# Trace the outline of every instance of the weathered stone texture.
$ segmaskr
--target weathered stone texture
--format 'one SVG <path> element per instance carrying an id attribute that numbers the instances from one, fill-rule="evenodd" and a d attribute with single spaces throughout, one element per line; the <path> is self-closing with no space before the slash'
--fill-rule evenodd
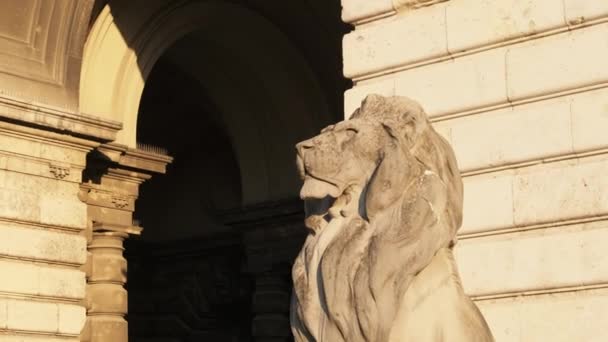
<path id="1" fill-rule="evenodd" d="M 605 23 L 525 43 L 520 46 L 512 46 L 506 54 L 506 65 L 509 98 L 511 101 L 596 84 L 608 81 L 608 71 L 605 67 L 608 56 L 608 42 L 605 38 L 608 33 L 608 23 Z"/>
<path id="2" fill-rule="evenodd" d="M 391 20 L 382 25 L 374 25 L 358 29 L 344 36 L 343 44 L 345 49 L 352 52 L 344 55 L 344 76 L 352 78 L 364 74 L 402 65 L 418 62 L 423 60 L 448 55 L 445 19 L 445 6 L 437 5 L 406 14 L 402 20 Z M 417 46 L 413 50 L 411 46 Z"/>
<path id="3" fill-rule="evenodd" d="M 580 291 L 516 297 L 483 301 L 478 302 L 480 309 L 493 329 L 497 341 L 542 341 L 547 340 L 563 342 L 576 341 L 583 341 L 598 342 L 603 341 L 608 333 L 605 314 L 608 310 L 608 291 L 601 289 L 600 290 Z"/>
<path id="4" fill-rule="evenodd" d="M 462 183 L 453 151 L 446 141 L 436 133 L 420 105 L 407 98 L 369 95 L 351 118 L 325 128 L 320 134 L 297 145 L 297 163 L 303 182 L 300 196 L 305 202 L 306 224 L 310 232 L 293 266 L 292 275 L 294 283 L 291 311 L 291 326 L 296 341 L 474 341 L 493 341 L 493 337 L 479 311 L 464 293 L 452 254 L 453 244 L 462 222 Z"/>
<path id="5" fill-rule="evenodd" d="M 608 214 L 608 192 L 606 154 L 608 117 L 606 60 L 607 60 L 608 5 L 602 1 L 518 1 L 452 0 L 432 7 L 399 13 L 385 8 L 383 18 L 357 18 L 355 29 L 344 38 L 345 74 L 355 80 L 355 86 L 345 93 L 345 117 L 350 116 L 364 97 L 371 93 L 389 96 L 408 96 L 420 102 L 427 110 L 438 132 L 452 144 L 464 176 L 464 221 L 457 256 L 465 287 L 470 294 L 483 295 L 478 303 L 499 341 L 539 340 L 596 341 L 606 335 L 604 316 L 608 314 L 604 290 L 589 290 L 608 285 L 604 276 L 608 262 L 601 255 L 601 246 L 606 244 L 605 219 Z M 420 29 L 426 24 L 413 25 L 443 7 L 445 18 L 437 17 L 437 27 L 444 27 L 446 31 Z M 355 9 L 354 1 L 342 1 L 346 11 Z M 429 39 L 422 44 L 407 44 L 425 38 Z M 404 53 L 395 53 L 398 46 Z"/>
<path id="6" fill-rule="evenodd" d="M 531 231 L 489 236 L 481 238 L 460 240 L 455 250 L 455 256 L 458 262 L 465 289 L 471 296 L 484 296 L 510 292 L 536 291 L 551 288 L 576 287 L 587 284 L 600 284 L 608 282 L 608 256 L 605 252 L 605 247 L 608 242 L 608 221 L 602 221 L 566 226 L 560 226 Z"/>
<path id="7" fill-rule="evenodd" d="M 34 259 L 43 261 L 60 262 L 75 264 L 83 264 L 86 260 L 86 239 L 84 236 L 47 230 L 24 225 L 12 224 L 8 222 L 0 222 L 0 234 L 3 238 L 0 241 L 0 255 L 6 255 L 19 258 Z"/>
<path id="8" fill-rule="evenodd" d="M 39 334 L 46 334 L 47 340 L 54 340 L 50 335 L 57 334 L 76 337 L 82 328 L 85 317 L 84 308 L 77 304 L 85 297 L 85 273 L 78 269 L 86 261 L 86 239 L 78 234 L 87 227 L 86 206 L 78 197 L 81 173 L 85 166 L 86 153 L 97 144 L 86 140 L 7 123 L 0 121 L 0 204 L 0 231 L 3 237 L 0 242 L 0 291 L 9 297 L 0 296 L 0 309 L 4 308 L 5 317 L 0 317 L 0 325 L 4 324 L 5 332 L 0 339 L 8 341 L 20 339 L 33 341 L 44 338 Z M 24 337 L 15 336 L 15 331 L 25 333 Z"/>

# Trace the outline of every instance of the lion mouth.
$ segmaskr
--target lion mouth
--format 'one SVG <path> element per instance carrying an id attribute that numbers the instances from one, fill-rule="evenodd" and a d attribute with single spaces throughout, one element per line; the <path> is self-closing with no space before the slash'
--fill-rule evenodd
<path id="1" fill-rule="evenodd" d="M 300 198 L 304 200 L 311 199 L 322 199 L 328 197 L 338 198 L 342 193 L 342 189 L 335 184 L 330 182 L 313 176 L 307 173 L 304 178 L 304 183 L 301 189 L 300 194 Z"/>

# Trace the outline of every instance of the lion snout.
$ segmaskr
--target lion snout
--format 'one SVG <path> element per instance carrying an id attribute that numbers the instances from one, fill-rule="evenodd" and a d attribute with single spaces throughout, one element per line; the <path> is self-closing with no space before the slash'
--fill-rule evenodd
<path id="1" fill-rule="evenodd" d="M 309 139 L 296 144 L 296 150 L 299 157 L 303 159 L 305 151 L 314 147 L 314 143 L 313 143 L 312 139 Z"/>

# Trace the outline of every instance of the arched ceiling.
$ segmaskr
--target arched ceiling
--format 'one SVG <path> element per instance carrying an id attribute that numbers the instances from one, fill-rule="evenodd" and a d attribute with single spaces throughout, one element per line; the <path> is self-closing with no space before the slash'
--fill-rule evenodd
<path id="1" fill-rule="evenodd" d="M 299 185 L 294 164 L 294 144 L 315 133 L 323 126 L 340 117 L 341 108 L 337 108 L 343 89 L 335 89 L 336 77 L 341 71 L 335 63 L 335 56 L 322 65 L 318 57 L 327 53 L 323 52 L 329 37 L 326 29 L 310 30 L 316 37 L 308 35 L 308 42 L 302 42 L 303 29 L 279 26 L 268 18 L 276 17 L 276 9 L 287 9 L 278 3 L 273 7 L 262 6 L 252 1 L 243 5 L 226 2 L 135 0 L 127 3 L 110 1 L 101 12 L 95 23 L 87 46 L 82 80 L 81 107 L 123 122 L 124 126 L 117 142 L 134 146 L 137 133 L 137 118 L 140 98 L 149 73 L 161 56 L 200 82 L 208 97 L 220 111 L 230 137 L 241 172 L 242 196 L 244 205 L 295 197 Z M 315 12 L 307 11 L 309 16 L 316 17 Z M 299 16 L 291 10 L 286 15 Z M 302 23 L 302 19 L 297 17 L 296 23 Z M 286 20 L 278 20 L 284 25 Z"/>

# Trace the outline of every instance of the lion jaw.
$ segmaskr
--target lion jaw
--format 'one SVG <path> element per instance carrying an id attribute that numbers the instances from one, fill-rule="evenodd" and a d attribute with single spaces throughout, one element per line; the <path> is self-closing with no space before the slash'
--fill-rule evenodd
<path id="1" fill-rule="evenodd" d="M 321 199 L 311 198 L 305 199 L 305 207 L 306 211 L 305 226 L 315 233 L 325 228 L 330 221 L 339 217 L 345 218 L 350 217 L 359 212 L 359 204 L 362 193 L 362 188 L 357 186 L 349 186 L 336 198 L 328 196 Z"/>

